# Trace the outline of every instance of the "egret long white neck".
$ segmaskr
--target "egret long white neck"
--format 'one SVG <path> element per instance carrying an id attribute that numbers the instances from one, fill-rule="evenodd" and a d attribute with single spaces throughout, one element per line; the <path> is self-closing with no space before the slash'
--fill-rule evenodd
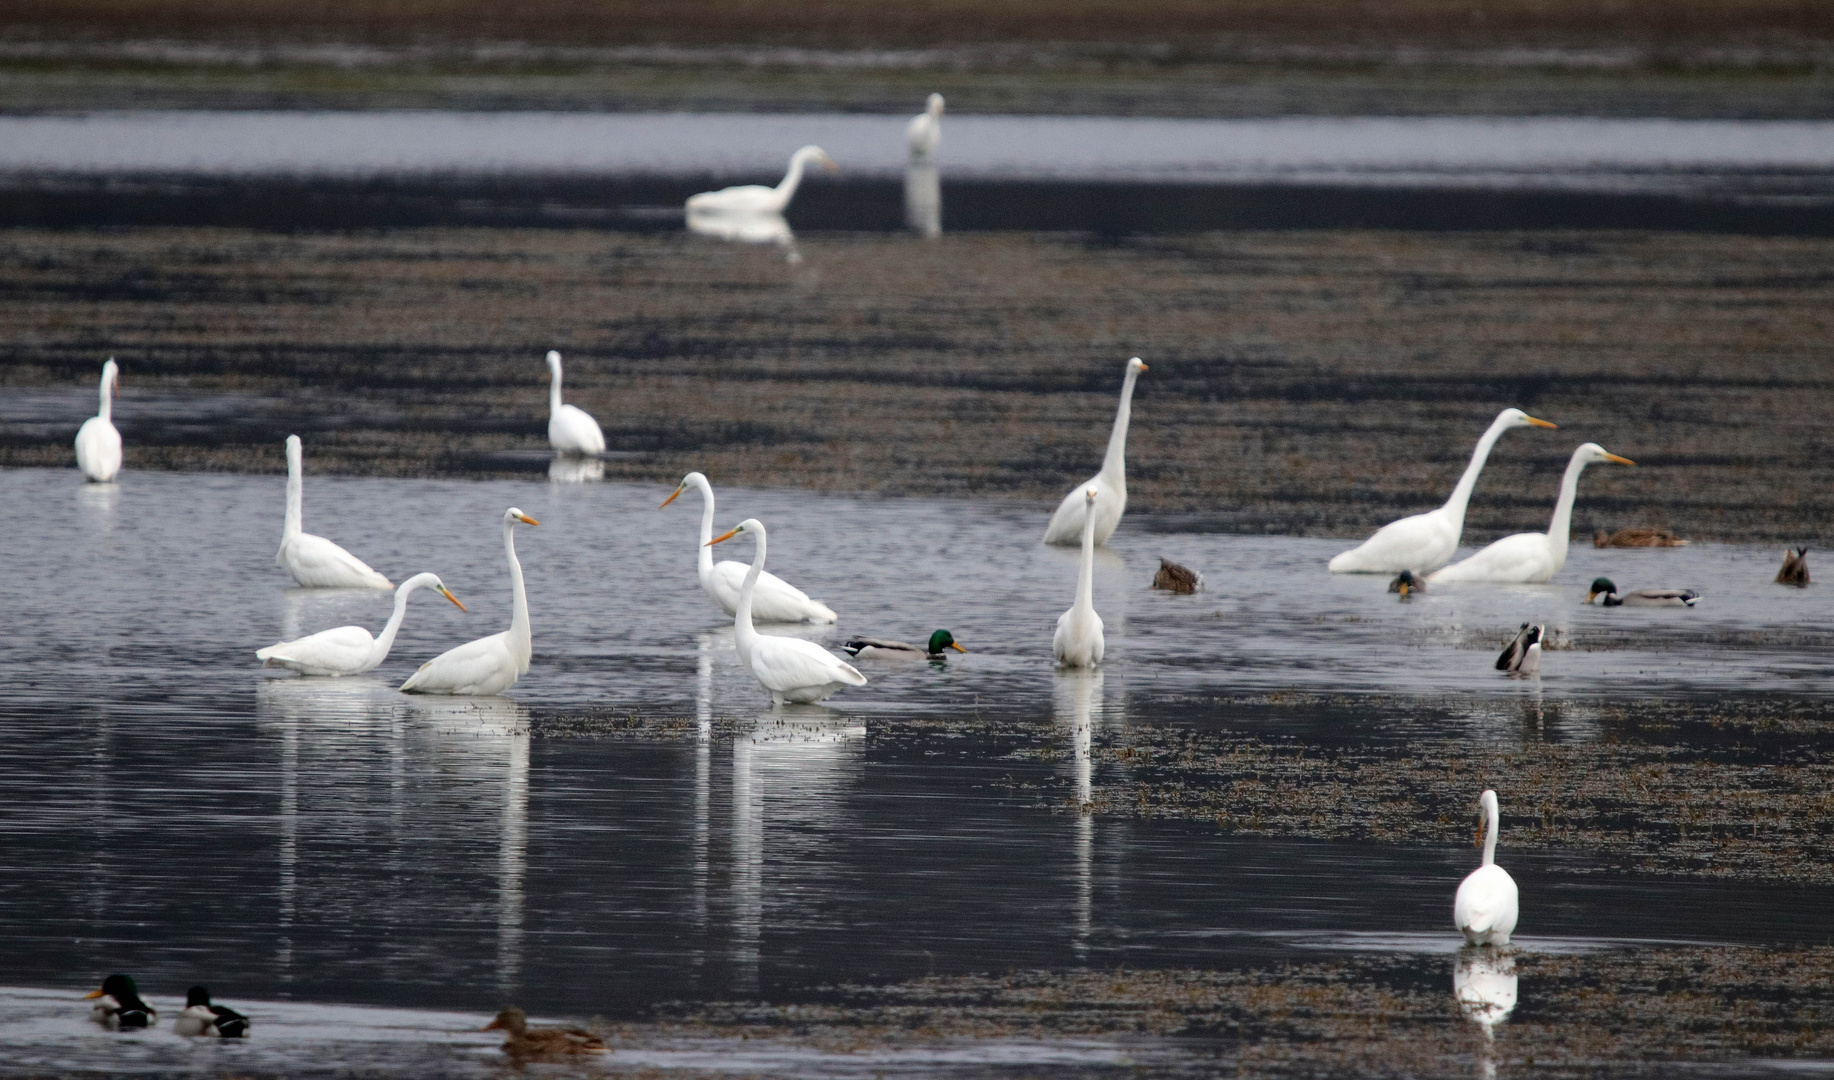
<path id="1" fill-rule="evenodd" d="M 710 485 L 704 478 L 697 478 L 692 483 L 701 493 L 703 500 L 703 509 L 700 530 L 700 545 L 698 553 L 698 574 L 703 583 L 709 579 L 713 571 L 714 561 L 710 544 L 715 513 L 715 497 Z"/>
<path id="2" fill-rule="evenodd" d="M 403 583 L 396 591 L 392 614 L 381 633 L 376 637 L 372 650 L 372 657 L 387 655 L 404 620 L 410 594 L 426 582 L 417 576 Z"/>
<path id="3" fill-rule="evenodd" d="M 1487 461 L 1487 457 L 1500 437 L 1511 426 L 1507 419 L 1499 417 L 1478 441 L 1468 465 L 1442 510 L 1452 518 L 1456 528 L 1461 532 L 1469 500 L 1473 493 L 1479 476 Z"/>
<path id="4" fill-rule="evenodd" d="M 778 196 L 778 205 L 781 210 L 795 194 L 803 177 L 806 163 L 810 156 L 800 150 L 792 158 L 786 174 L 775 190 Z"/>
<path id="5" fill-rule="evenodd" d="M 1497 804 L 1494 798 L 1486 798 L 1484 802 L 1485 822 L 1485 834 L 1482 863 L 1483 867 L 1493 865 L 1499 824 L 1499 813 Z"/>
<path id="6" fill-rule="evenodd" d="M 286 503 L 283 539 L 299 535 L 303 529 L 303 469 L 301 448 L 297 442 L 289 441 L 287 448 L 287 459 L 288 475 L 286 491 Z"/>
<path id="7" fill-rule="evenodd" d="M 99 389 L 99 407 L 98 416 L 105 421 L 112 421 L 112 395 L 117 375 L 112 369 L 104 372 Z"/>
<path id="8" fill-rule="evenodd" d="M 550 413 L 551 417 L 559 413 L 562 406 L 562 369 L 560 361 L 556 359 L 549 362 L 551 375 L 550 400 Z"/>
<path id="9" fill-rule="evenodd" d="M 1131 364 L 1125 376 L 1116 417 L 1100 474 L 1112 485 L 1123 492 L 1125 488 L 1125 451 L 1131 412 L 1131 401 L 1137 380 L 1138 370 Z"/>
<path id="10" fill-rule="evenodd" d="M 505 548 L 512 584 L 512 621 L 509 633 L 512 647 L 518 657 L 520 666 L 526 670 L 531 654 L 531 627 L 523 574 L 514 546 L 514 522 L 506 520 L 503 527 Z"/>
<path id="11" fill-rule="evenodd" d="M 1095 521 L 1093 501 L 1085 501 L 1085 518 L 1082 534 L 1082 547 L 1075 607 L 1084 610 L 1093 610 L 1093 561 Z"/>
<path id="12" fill-rule="evenodd" d="M 735 640 L 743 657 L 749 657 L 758 636 L 753 626 L 753 599 L 755 587 L 764 567 L 767 551 L 767 538 L 763 528 L 754 530 L 756 548 L 753 560 L 743 581 L 740 598 L 735 618 Z"/>
<path id="13" fill-rule="evenodd" d="M 1556 570 L 1563 565 L 1568 551 L 1571 515 L 1581 474 L 1589 462 L 1580 451 L 1576 451 L 1564 473 L 1560 492 L 1548 532 L 1549 542 Z"/>

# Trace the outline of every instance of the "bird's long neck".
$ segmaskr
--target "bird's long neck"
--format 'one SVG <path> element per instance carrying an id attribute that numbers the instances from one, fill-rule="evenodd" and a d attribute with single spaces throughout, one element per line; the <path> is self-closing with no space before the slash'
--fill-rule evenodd
<path id="1" fill-rule="evenodd" d="M 1093 562 L 1095 519 L 1093 504 L 1086 501 L 1085 510 L 1085 518 L 1082 535 L 1082 549 L 1075 605 L 1079 610 L 1093 610 Z"/>
<path id="2" fill-rule="evenodd" d="M 786 206 L 797 190 L 804 174 L 806 159 L 803 154 L 797 153 L 792 159 L 785 176 L 776 188 L 779 209 Z"/>
<path id="3" fill-rule="evenodd" d="M 303 530 L 303 487 L 301 455 L 289 446 L 287 455 L 288 471 L 285 517 L 283 529 L 283 540 L 299 535 Z"/>
<path id="4" fill-rule="evenodd" d="M 765 563 L 767 547 L 766 534 L 760 530 L 756 535 L 756 549 L 754 558 L 743 581 L 740 598 L 735 618 L 735 639 L 742 656 L 748 658 L 758 637 L 753 625 L 753 598 L 756 584 L 762 572 Z"/>
<path id="5" fill-rule="evenodd" d="M 1443 508 L 1443 512 L 1450 516 L 1456 528 L 1461 532 L 1469 500 L 1473 493 L 1479 476 L 1495 443 L 1509 426 L 1506 420 L 1499 418 L 1484 434 L 1477 443 L 1469 463 L 1450 497 Z"/>
<path id="6" fill-rule="evenodd" d="M 419 584 L 414 582 L 406 582 L 397 590 L 392 613 L 381 633 L 376 637 L 372 646 L 371 658 L 378 662 L 387 655 L 404 620 L 409 595 Z"/>
<path id="7" fill-rule="evenodd" d="M 549 398 L 551 417 L 559 413 L 562 406 L 562 372 L 561 365 L 557 362 L 550 365 L 551 375 L 551 382 Z"/>
<path id="8" fill-rule="evenodd" d="M 696 485 L 700 490 L 703 498 L 703 510 L 700 529 L 700 545 L 698 553 L 698 575 L 703 584 L 709 580 L 713 572 L 714 560 L 710 545 L 715 514 L 715 497 L 710 485 L 703 482 Z"/>
<path id="9" fill-rule="evenodd" d="M 1482 865 L 1487 867 L 1493 865 L 1499 824 L 1499 816 L 1497 808 L 1494 804 L 1487 803 L 1485 807 L 1486 823 Z"/>
<path id="10" fill-rule="evenodd" d="M 1548 532 L 1549 543 L 1556 567 L 1562 566 L 1567 555 L 1571 516 L 1580 475 L 1588 463 L 1577 452 L 1570 461 L 1563 476 L 1561 489 Z"/>
<path id="11" fill-rule="evenodd" d="M 1138 371 L 1130 367 L 1125 377 L 1117 412 L 1100 474 L 1118 490 L 1125 491 L 1125 450 L 1131 413 L 1131 400 L 1134 392 Z"/>
<path id="12" fill-rule="evenodd" d="M 523 574 L 514 546 L 514 524 L 506 521 L 504 527 L 505 549 L 511 577 L 512 591 L 512 621 L 509 633 L 512 645 L 521 666 L 525 669 L 529 662 L 531 651 L 531 628 Z"/>
<path id="13" fill-rule="evenodd" d="M 107 422 L 112 422 L 112 395 L 115 379 L 114 373 L 106 373 L 101 380 L 99 390 L 99 406 L 98 417 Z"/>

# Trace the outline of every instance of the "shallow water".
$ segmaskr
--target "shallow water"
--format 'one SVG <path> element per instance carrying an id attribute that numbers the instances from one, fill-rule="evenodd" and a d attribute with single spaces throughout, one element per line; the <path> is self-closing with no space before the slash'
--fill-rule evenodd
<path id="1" fill-rule="evenodd" d="M 387 617 L 388 594 L 297 591 L 273 563 L 284 485 L 279 477 L 129 473 L 117 487 L 83 486 L 72 470 L 0 472 L 0 500 L 30 515 L 3 543 L 0 729 L 19 752 L 0 760 L 0 946 L 17 992 L 0 995 L 0 1042 L 57 999 L 80 1018 L 76 997 L 110 970 L 131 970 L 158 1005 L 200 980 L 227 1002 L 336 1002 L 485 1014 L 510 999 L 543 1014 L 637 1017 L 656 1002 L 760 996 L 783 1001 L 835 983 L 1033 967 L 1240 966 L 1333 950 L 1449 951 L 1449 898 L 1473 860 L 1459 824 L 1443 850 L 1240 837 L 1203 824 L 1100 819 L 1053 811 L 1124 765 L 1090 760 L 1091 732 L 1229 716 L 1231 697 L 1292 688 L 1322 695 L 1294 720 L 1365 739 L 1447 722 L 1489 741 L 1520 738 L 1498 706 L 1539 697 L 1567 699 L 1560 738 L 1596 737 L 1593 712 L 1617 699 L 1773 690 L 1819 696 L 1831 683 L 1802 653 L 1830 636 L 1820 592 L 1770 585 L 1780 552 L 1726 545 L 1623 552 L 1579 547 L 1551 586 L 1441 589 L 1402 605 L 1377 577 L 1331 577 L 1322 565 L 1342 542 L 1156 531 L 1133 516 L 1097 561 L 1096 601 L 1108 627 L 1109 661 L 1096 675 L 1053 672 L 1049 631 L 1071 596 L 1076 554 L 1037 544 L 1049 506 L 729 490 L 716 523 L 757 515 L 771 527 L 771 568 L 837 608 L 841 625 L 795 631 L 833 645 L 855 632 L 914 638 L 945 625 L 971 650 L 941 666 L 867 667 L 871 682 L 820 706 L 775 711 L 733 653 L 730 627 L 693 581 L 697 500 L 656 511 L 667 489 L 596 483 L 365 480 L 311 476 L 308 445 L 307 528 L 334 537 L 394 579 L 431 568 L 471 607 L 469 615 L 419 594 L 391 658 L 373 677 L 313 681 L 259 669 L 252 650 L 284 636 Z M 1784 944 L 1824 938 L 1790 913 L 1827 890 L 1601 875 L 1583 853 L 1508 855 L 1524 895 L 1523 944 L 1546 949 L 1616 948 L 1652 940 Z M 517 533 L 534 615 L 533 670 L 504 699 L 411 699 L 391 689 L 427 656 L 505 625 L 509 603 L 497 521 L 512 504 L 544 522 Z M 1503 679 L 1490 664 L 1503 638 L 1528 617 L 1562 628 L 1577 648 L 1548 654 L 1539 684 Z M 1583 585 L 1602 572 L 1624 586 L 1692 586 L 1708 595 L 1696 610 L 1583 609 Z M 31 1036 L 52 1061 L 121 1068 L 127 1044 L 76 1023 Z M 1145 589 L 1160 553 L 1204 572 L 1209 589 L 1190 598 Z M 678 737 L 605 734 L 625 714 L 682 718 Z M 1426 719 L 1358 692 L 1433 700 Z"/>

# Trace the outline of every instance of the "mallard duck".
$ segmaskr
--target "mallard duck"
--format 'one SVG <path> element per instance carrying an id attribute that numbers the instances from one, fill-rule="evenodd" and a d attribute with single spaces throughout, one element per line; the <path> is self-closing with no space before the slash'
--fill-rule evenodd
<path id="1" fill-rule="evenodd" d="M 1589 604 L 1596 602 L 1600 606 L 1677 606 L 1692 607 L 1699 601 L 1699 594 L 1691 590 L 1644 589 L 1622 594 L 1617 593 L 1615 584 L 1607 578 L 1600 577 L 1593 581 L 1584 602 Z"/>
<path id="2" fill-rule="evenodd" d="M 905 659 L 925 658 L 939 660 L 944 658 L 943 649 L 951 648 L 963 653 L 967 652 L 953 637 L 950 631 L 938 629 L 930 636 L 927 646 L 919 646 L 901 641 L 870 638 L 853 638 L 844 643 L 841 648 L 852 657 L 863 659 Z"/>
<path id="3" fill-rule="evenodd" d="M 185 1036 L 236 1038 L 247 1037 L 251 1023 L 247 1017 L 232 1009 L 212 1002 L 208 989 L 203 986 L 192 986 L 187 993 L 187 1007 L 174 1019 L 173 1028 L 175 1033 Z"/>
<path id="4" fill-rule="evenodd" d="M 1513 676 L 1530 676 L 1538 674 L 1545 627 L 1524 622 L 1514 639 L 1504 649 L 1497 659 L 1495 666 L 1497 670 L 1504 671 Z"/>
<path id="5" fill-rule="evenodd" d="M 1412 595 L 1426 591 L 1424 585 L 1410 570 L 1402 570 L 1398 576 L 1391 582 L 1388 589 L 1389 593 L 1398 593 L 1403 600 L 1408 600 Z"/>
<path id="6" fill-rule="evenodd" d="M 501 1010 L 495 1019 L 481 1030 L 503 1030 L 509 1035 L 502 1048 L 505 1053 L 518 1059 L 534 1059 L 606 1054 L 609 1049 L 601 1038 L 581 1029 L 569 1027 L 529 1028 L 524 1010 L 511 1006 Z"/>
<path id="7" fill-rule="evenodd" d="M 1188 568 L 1160 556 L 1160 566 L 1152 582 L 1152 589 L 1172 592 L 1178 594 L 1192 594 L 1202 586 L 1202 576 Z"/>
<path id="8" fill-rule="evenodd" d="M 100 988 L 84 996 L 84 1000 L 96 1000 L 92 1014 L 96 1021 L 111 1030 L 132 1030 L 149 1028 L 157 1019 L 156 1011 L 139 997 L 134 980 L 125 974 L 116 973 L 107 977 Z"/>
<path id="9" fill-rule="evenodd" d="M 1810 584 L 1810 576 L 1806 561 L 1807 547 L 1798 547 L 1792 551 L 1786 549 L 1784 563 L 1775 579 L 1777 583 L 1802 587 Z"/>
<path id="10" fill-rule="evenodd" d="M 1690 541 L 1678 538 L 1672 531 L 1646 528 L 1627 528 L 1611 532 L 1600 530 L 1595 532 L 1594 543 L 1597 548 L 1671 547 L 1686 546 Z"/>

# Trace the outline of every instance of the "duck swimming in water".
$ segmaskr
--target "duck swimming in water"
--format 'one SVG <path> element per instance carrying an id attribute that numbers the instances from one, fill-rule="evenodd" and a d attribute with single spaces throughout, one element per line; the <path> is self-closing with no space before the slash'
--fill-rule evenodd
<path id="1" fill-rule="evenodd" d="M 1411 596 L 1425 591 L 1424 585 L 1410 570 L 1402 570 L 1399 574 L 1390 584 L 1387 592 L 1398 593 L 1403 600 L 1411 599 Z"/>
<path id="2" fill-rule="evenodd" d="M 841 648 L 851 656 L 861 659 L 907 659 L 926 658 L 934 660 L 945 659 L 944 649 L 952 649 L 963 653 L 967 652 L 953 637 L 950 631 L 939 629 L 931 635 L 926 646 L 919 646 L 901 641 L 870 638 L 853 638 L 844 643 Z"/>
<path id="3" fill-rule="evenodd" d="M 134 979 L 124 974 L 116 973 L 107 977 L 100 988 L 84 996 L 84 1000 L 96 1000 L 92 1014 L 96 1021 L 111 1030 L 132 1030 L 149 1028 L 157 1019 L 156 1011 L 139 997 Z"/>
<path id="4" fill-rule="evenodd" d="M 1183 595 L 1191 594 L 1202 587 L 1203 580 L 1200 574 L 1182 565 L 1160 557 L 1160 566 L 1153 579 L 1152 588 L 1156 590 L 1167 591 Z"/>
<path id="5" fill-rule="evenodd" d="M 1622 594 L 1617 593 L 1615 584 L 1608 579 L 1602 577 L 1594 580 L 1584 601 L 1589 604 L 1597 602 L 1598 606 L 1675 606 L 1692 607 L 1699 601 L 1699 594 L 1691 590 L 1644 589 Z"/>
<path id="6" fill-rule="evenodd" d="M 509 1035 L 501 1049 L 510 1056 L 521 1060 L 547 1059 L 585 1055 L 599 1055 L 608 1053 L 608 1048 L 601 1038 L 581 1029 L 569 1027 L 529 1028 L 524 1010 L 513 1006 L 502 1009 L 495 1019 L 481 1030 L 503 1030 Z"/>
<path id="7" fill-rule="evenodd" d="M 212 1002 L 208 989 L 203 986 L 193 986 L 187 992 L 187 1008 L 174 1019 L 173 1029 L 176 1034 L 187 1036 L 233 1038 L 242 1038 L 248 1036 L 250 1024 L 247 1017 L 232 1009 Z"/>

